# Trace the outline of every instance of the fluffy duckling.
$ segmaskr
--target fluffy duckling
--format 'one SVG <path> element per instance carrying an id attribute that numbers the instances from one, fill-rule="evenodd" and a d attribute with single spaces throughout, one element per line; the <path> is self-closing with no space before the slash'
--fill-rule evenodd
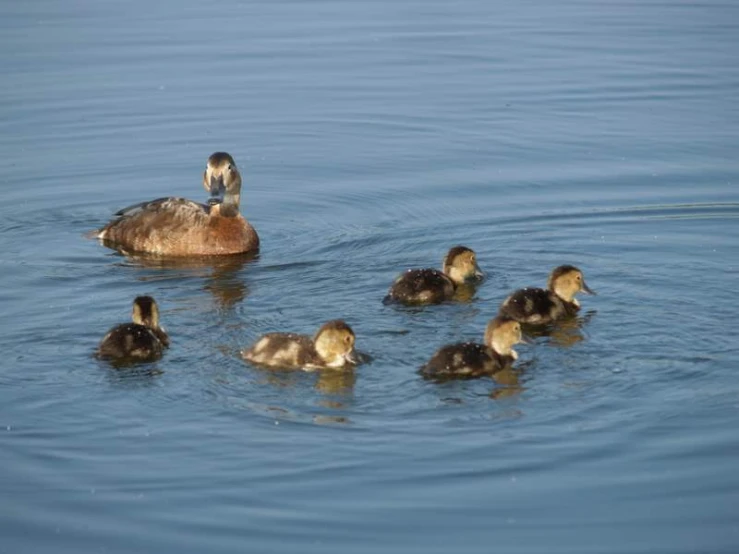
<path id="1" fill-rule="evenodd" d="M 216 152 L 209 157 L 203 179 L 203 185 L 211 196 L 208 204 L 201 204 L 184 198 L 174 197 L 162 198 L 129 206 L 116 213 L 118 217 L 93 234 L 107 245 L 122 251 L 141 252 L 171 256 L 224 255 L 259 251 L 259 239 L 255 230 L 239 212 L 242 179 L 233 158 L 227 152 Z"/>
<path id="2" fill-rule="evenodd" d="M 469 342 L 447 345 L 438 350 L 419 371 L 424 377 L 435 379 L 462 378 L 475 378 L 483 376 L 489 376 L 512 365 L 518 356 L 512 346 L 523 341 L 520 323 L 505 316 L 498 315 L 487 324 L 484 338 L 485 344 Z"/>
<path id="3" fill-rule="evenodd" d="M 453 298 L 456 288 L 469 280 L 482 278 L 483 274 L 477 264 L 474 251 L 464 246 L 455 246 L 449 250 L 443 261 L 443 271 L 432 269 L 409 269 L 399 276 L 392 285 L 384 301 L 386 302 L 393 301 L 409 305 L 436 304 Z"/>
<path id="4" fill-rule="evenodd" d="M 555 320 L 574 315 L 581 308 L 575 294 L 582 292 L 593 295 L 597 294 L 586 285 L 581 269 L 571 265 L 562 265 L 554 269 L 550 274 L 547 285 L 547 289 L 535 288 L 525 288 L 516 291 L 506 298 L 500 308 L 500 313 L 521 322 L 536 325 L 549 323 Z"/>
<path id="5" fill-rule="evenodd" d="M 97 350 L 97 355 L 102 358 L 120 360 L 141 361 L 154 360 L 161 356 L 164 348 L 169 347 L 170 342 L 166 332 L 159 326 L 159 310 L 156 302 L 151 296 L 139 296 L 133 301 L 132 319 L 133 323 L 121 324 L 111 329 L 102 340 Z"/>
<path id="6" fill-rule="evenodd" d="M 332 320 L 322 325 L 313 337 L 289 333 L 270 333 L 263 336 L 251 347 L 241 352 L 242 357 L 249 362 L 269 367 L 275 368 L 312 370 L 326 368 L 343 368 L 357 363 L 354 349 L 355 335 L 351 327 L 342 320 Z"/>

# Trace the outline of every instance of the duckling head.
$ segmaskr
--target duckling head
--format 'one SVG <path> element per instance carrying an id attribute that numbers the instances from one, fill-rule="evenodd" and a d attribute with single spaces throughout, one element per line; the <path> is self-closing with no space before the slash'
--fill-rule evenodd
<path id="1" fill-rule="evenodd" d="M 588 287 L 585 281 L 581 270 L 575 266 L 569 265 L 562 265 L 554 269 L 550 274 L 547 285 L 548 289 L 567 302 L 571 302 L 578 306 L 580 305 L 575 296 L 578 292 L 584 292 L 588 294 L 595 295 L 596 293 Z"/>
<path id="2" fill-rule="evenodd" d="M 518 358 L 518 354 L 512 347 L 516 344 L 524 342 L 521 326 L 519 322 L 506 316 L 499 315 L 488 322 L 485 332 L 485 344 L 501 355 L 511 356 L 514 360 Z"/>
<path id="3" fill-rule="evenodd" d="M 237 212 L 240 201 L 240 193 L 242 182 L 241 176 L 234 160 L 231 155 L 225 152 L 215 152 L 209 157 L 204 175 L 203 182 L 204 187 L 210 194 L 209 204 L 214 205 L 219 204 L 228 209 L 236 208 Z"/>
<path id="4" fill-rule="evenodd" d="M 325 362 L 328 367 L 341 367 L 348 363 L 355 364 L 356 360 L 354 351 L 355 335 L 351 327 L 342 320 L 333 320 L 322 325 L 314 336 L 314 343 L 316 351 Z"/>
<path id="5" fill-rule="evenodd" d="M 454 283 L 458 285 L 463 283 L 468 280 L 482 278 L 484 274 L 480 269 L 476 261 L 476 255 L 474 251 L 464 246 L 455 246 L 449 250 L 443 261 L 443 271 Z"/>
<path id="6" fill-rule="evenodd" d="M 159 329 L 159 312 L 157 302 L 150 296 L 137 296 L 133 302 L 132 319 L 135 324 L 143 325 L 152 329 Z"/>

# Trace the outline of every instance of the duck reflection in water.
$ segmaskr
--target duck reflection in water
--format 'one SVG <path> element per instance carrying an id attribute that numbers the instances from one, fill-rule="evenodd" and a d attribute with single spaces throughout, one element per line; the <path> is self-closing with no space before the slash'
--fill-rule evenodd
<path id="1" fill-rule="evenodd" d="M 308 373 L 304 372 L 297 372 L 286 369 L 281 370 L 257 368 L 266 383 L 277 387 L 298 389 L 309 381 L 314 381 L 313 388 L 317 391 L 324 394 L 341 396 L 352 395 L 356 379 L 356 374 L 354 370 L 348 370 L 340 372 L 328 370 L 320 370 Z M 327 404 L 328 407 L 343 407 L 343 403 Z"/>
<path id="2" fill-rule="evenodd" d="M 352 395 L 356 379 L 355 370 L 351 369 L 343 372 L 329 371 L 319 371 L 315 385 L 316 390 L 329 395 Z M 337 408 L 344 407 L 344 403 L 328 400 L 320 402 L 328 407 Z"/>
<path id="3" fill-rule="evenodd" d="M 532 339 L 536 339 L 540 337 L 547 337 L 550 345 L 558 347 L 567 348 L 572 347 L 585 340 L 585 335 L 583 329 L 591 320 L 598 311 L 593 310 L 587 312 L 582 315 L 568 317 L 546 325 L 533 325 L 523 324 L 522 327 L 525 335 Z"/>
<path id="4" fill-rule="evenodd" d="M 515 368 L 509 367 L 495 373 L 492 377 L 497 386 L 489 393 L 489 398 L 498 400 L 500 399 L 514 397 L 522 393 L 526 389 L 523 384 L 523 379 L 527 370 L 531 368 L 534 364 L 534 360 L 527 360 L 518 364 Z"/>
<path id="5" fill-rule="evenodd" d="M 349 408 L 354 398 L 354 387 L 356 380 L 356 374 L 354 370 L 337 371 L 329 370 L 319 370 L 309 373 L 300 371 L 267 369 L 254 367 L 263 378 L 263 382 L 273 386 L 290 390 L 288 396 L 303 402 L 315 401 L 315 406 L 333 411 L 340 411 Z M 315 423 L 351 423 L 350 418 L 339 413 L 314 414 L 313 419 Z M 294 413 L 294 407 L 278 406 L 271 406 L 270 409 L 277 412 Z M 313 412 L 315 407 L 307 409 Z M 311 392 L 310 385 L 316 393 Z"/>
<path id="6" fill-rule="evenodd" d="M 107 381 L 113 386 L 130 389 L 135 389 L 148 388 L 156 385 L 159 378 L 164 375 L 165 371 L 156 365 L 149 367 L 117 362 L 108 362 L 112 370 L 107 372 L 106 377 Z"/>
<path id="7" fill-rule="evenodd" d="M 148 273 L 138 276 L 139 280 L 147 282 L 161 280 L 198 278 L 203 280 L 203 289 L 212 295 L 217 306 L 221 309 L 229 309 L 244 300 L 249 295 L 249 290 L 241 273 L 242 269 L 257 258 L 256 254 L 247 253 L 224 256 L 185 257 L 181 258 L 144 255 L 125 255 L 129 265 L 139 268 L 156 271 L 153 273 Z"/>

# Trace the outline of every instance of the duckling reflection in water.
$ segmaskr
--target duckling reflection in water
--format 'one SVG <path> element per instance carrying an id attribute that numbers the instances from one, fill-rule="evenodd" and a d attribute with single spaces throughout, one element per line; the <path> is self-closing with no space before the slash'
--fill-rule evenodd
<path id="1" fill-rule="evenodd" d="M 581 270 L 571 265 L 563 265 L 554 269 L 550 274 L 547 285 L 547 289 L 535 288 L 526 288 L 515 291 L 504 300 L 500 308 L 500 314 L 504 315 L 523 323 L 538 325 L 550 323 L 556 320 L 575 315 L 580 310 L 580 305 L 575 295 L 580 292 L 596 295 L 586 284 Z"/>
<path id="2" fill-rule="evenodd" d="M 111 329 L 102 340 L 97 350 L 97 356 L 101 358 L 122 361 L 151 361 L 157 359 L 162 355 L 164 348 L 169 347 L 170 342 L 166 332 L 159 326 L 159 310 L 156 302 L 151 296 L 139 296 L 133 301 L 132 323 L 121 324 Z"/>
<path id="3" fill-rule="evenodd" d="M 453 298 L 458 288 L 469 281 L 482 279 L 483 273 L 477 264 L 475 252 L 464 246 L 455 246 L 449 250 L 443 261 L 443 271 L 432 269 L 409 269 L 399 276 L 392 285 L 383 302 L 397 302 L 408 305 L 437 304 Z"/>
<path id="4" fill-rule="evenodd" d="M 356 372 L 351 369 L 344 371 L 327 371 L 319 373 L 315 385 L 315 389 L 325 394 L 340 396 L 345 396 L 352 393 L 356 382 Z M 324 400 L 318 403 L 327 407 L 336 408 L 343 408 L 346 403 L 335 400 Z"/>
<path id="5" fill-rule="evenodd" d="M 493 376 L 498 372 L 509 368 L 518 356 L 513 346 L 518 343 L 524 342 L 520 323 L 508 317 L 499 315 L 488 323 L 484 337 L 485 343 L 481 344 L 469 342 L 447 345 L 438 350 L 431 358 L 419 371 L 424 377 L 436 380 L 442 380 L 456 378 L 477 378 L 483 376 Z"/>
<path id="6" fill-rule="evenodd" d="M 585 313 L 579 312 L 577 316 L 564 318 L 548 324 L 542 325 L 525 325 L 524 329 L 526 336 L 532 339 L 536 339 L 540 337 L 546 337 L 549 339 L 542 344 L 564 348 L 572 347 L 585 340 L 583 329 L 590 321 L 597 312 L 591 310 Z"/>
<path id="7" fill-rule="evenodd" d="M 313 337 L 289 333 L 270 333 L 263 336 L 251 347 L 242 351 L 241 355 L 245 360 L 260 365 L 273 368 L 313 370 L 327 368 L 341 369 L 353 366 L 358 362 L 354 349 L 355 335 L 350 326 L 341 320 L 333 320 L 322 325 Z"/>
<path id="8" fill-rule="evenodd" d="M 241 176 L 232 157 L 227 152 L 216 152 L 209 157 L 203 179 L 204 188 L 212 195 L 208 204 L 201 204 L 184 198 L 170 197 L 143 202 L 125 208 L 116 213 L 117 218 L 91 234 L 105 244 L 124 253 L 143 252 L 167 256 L 227 255 L 259 251 L 259 238 L 255 230 L 239 212 L 242 181 Z"/>

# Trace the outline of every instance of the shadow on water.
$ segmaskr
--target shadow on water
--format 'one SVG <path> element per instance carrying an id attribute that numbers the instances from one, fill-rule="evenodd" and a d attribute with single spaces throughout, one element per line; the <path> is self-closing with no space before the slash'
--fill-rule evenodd
<path id="1" fill-rule="evenodd" d="M 259 256 L 253 253 L 223 256 L 216 256 L 177 258 L 160 257 L 140 254 L 136 255 L 117 253 L 126 260 L 118 265 L 153 271 L 139 275 L 138 279 L 144 282 L 161 280 L 197 278 L 203 280 L 202 289 L 212 295 L 217 306 L 221 309 L 229 309 L 241 302 L 249 295 L 249 289 L 240 271 L 248 264 L 254 262 Z"/>

